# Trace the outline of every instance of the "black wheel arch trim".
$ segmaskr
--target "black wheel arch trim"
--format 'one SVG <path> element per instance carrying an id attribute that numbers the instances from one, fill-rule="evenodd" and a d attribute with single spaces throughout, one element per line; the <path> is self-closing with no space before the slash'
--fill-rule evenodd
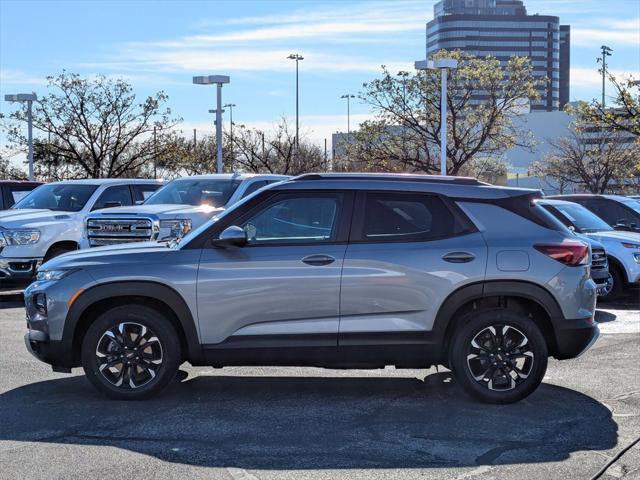
<path id="1" fill-rule="evenodd" d="M 188 352 L 185 352 L 188 360 L 192 363 L 197 364 L 202 360 L 202 348 L 200 344 L 196 323 L 183 297 L 174 289 L 161 283 L 150 281 L 123 281 L 121 282 L 111 282 L 95 285 L 81 293 L 68 311 L 64 326 L 63 337 L 69 344 L 69 349 L 73 344 L 76 328 L 84 313 L 97 302 L 107 299 L 127 296 L 144 297 L 166 304 L 171 308 L 181 326 L 185 336 Z"/>
<path id="2" fill-rule="evenodd" d="M 473 283 L 461 287 L 449 295 L 442 304 L 439 309 L 434 322 L 433 331 L 434 336 L 444 341 L 455 315 L 463 305 L 471 301 L 491 297 L 508 296 L 521 297 L 534 302 L 544 309 L 550 320 L 553 331 L 554 339 L 557 343 L 558 337 L 558 331 L 563 328 L 562 322 L 565 318 L 558 303 L 551 293 L 542 286 L 526 281 L 511 280 L 507 281 L 497 280 Z M 550 352 L 558 345 L 549 345 Z"/>

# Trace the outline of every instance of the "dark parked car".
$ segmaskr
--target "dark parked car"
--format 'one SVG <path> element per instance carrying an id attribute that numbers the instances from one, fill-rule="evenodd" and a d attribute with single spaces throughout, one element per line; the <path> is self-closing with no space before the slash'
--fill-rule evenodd
<path id="1" fill-rule="evenodd" d="M 636 232 L 640 232 L 640 202 L 632 198 L 619 195 L 574 194 L 574 195 L 551 196 L 546 198 L 553 198 L 577 203 L 583 206 L 595 214 L 616 230 L 623 230 Z"/>
<path id="2" fill-rule="evenodd" d="M 27 181 L 0 180 L 0 210 L 8 209 L 43 182 Z"/>

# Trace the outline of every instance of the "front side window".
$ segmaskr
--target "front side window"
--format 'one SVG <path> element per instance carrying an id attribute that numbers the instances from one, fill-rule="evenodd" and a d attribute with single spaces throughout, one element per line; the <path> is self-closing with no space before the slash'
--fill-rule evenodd
<path id="1" fill-rule="evenodd" d="M 366 197 L 363 226 L 360 241 L 370 242 L 401 241 L 425 241 L 458 235 L 467 229 L 439 197 L 420 194 L 386 193 L 368 193 Z"/>
<path id="2" fill-rule="evenodd" d="M 114 186 L 106 188 L 95 203 L 92 209 L 94 210 L 111 207 L 124 206 L 129 206 L 132 204 L 131 193 L 128 185 L 122 185 L 118 186 Z"/>
<path id="3" fill-rule="evenodd" d="M 134 202 L 141 203 L 148 199 L 152 195 L 163 185 L 160 184 L 132 184 L 132 190 L 134 197 Z"/>
<path id="4" fill-rule="evenodd" d="M 76 212 L 81 210 L 98 187 L 94 185 L 68 184 L 49 184 L 38 187 L 17 203 L 11 208 L 16 209 L 48 209 L 54 211 L 63 211 Z"/>
<path id="5" fill-rule="evenodd" d="M 247 233 L 249 244 L 292 243 L 314 243 L 335 241 L 337 236 L 338 220 L 342 202 L 342 194 L 320 194 L 316 195 L 289 197 L 277 200 L 243 222 L 241 226 Z"/>
<path id="6" fill-rule="evenodd" d="M 235 179 L 182 179 L 172 181 L 152 195 L 143 204 L 179 204 L 196 206 L 205 205 L 216 207 L 222 207 L 226 204 L 241 182 L 241 180 Z"/>

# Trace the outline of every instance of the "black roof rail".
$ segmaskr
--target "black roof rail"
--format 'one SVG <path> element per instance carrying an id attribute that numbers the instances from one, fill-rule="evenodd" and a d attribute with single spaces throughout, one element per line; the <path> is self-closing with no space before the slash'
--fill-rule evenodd
<path id="1" fill-rule="evenodd" d="M 436 175 L 377 173 L 368 174 L 366 173 L 356 174 L 358 173 L 350 174 L 330 173 L 326 174 L 318 173 L 309 173 L 300 175 L 291 179 L 293 181 L 322 180 L 367 180 L 417 182 L 434 183 L 449 183 L 459 185 L 474 185 L 478 186 L 491 184 L 480 181 L 472 177 L 440 176 Z"/>

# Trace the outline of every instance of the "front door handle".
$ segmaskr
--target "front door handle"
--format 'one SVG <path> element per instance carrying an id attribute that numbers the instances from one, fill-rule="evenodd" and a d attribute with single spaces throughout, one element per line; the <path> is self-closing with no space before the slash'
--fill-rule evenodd
<path id="1" fill-rule="evenodd" d="M 329 255 L 321 254 L 313 254 L 315 255 L 310 255 L 303 258 L 302 261 L 303 263 L 314 266 L 319 266 L 328 265 L 332 263 L 337 259 Z"/>
<path id="2" fill-rule="evenodd" d="M 467 252 L 451 252 L 442 256 L 442 260 L 452 263 L 465 263 L 473 261 L 475 259 L 475 255 L 471 253 Z"/>

